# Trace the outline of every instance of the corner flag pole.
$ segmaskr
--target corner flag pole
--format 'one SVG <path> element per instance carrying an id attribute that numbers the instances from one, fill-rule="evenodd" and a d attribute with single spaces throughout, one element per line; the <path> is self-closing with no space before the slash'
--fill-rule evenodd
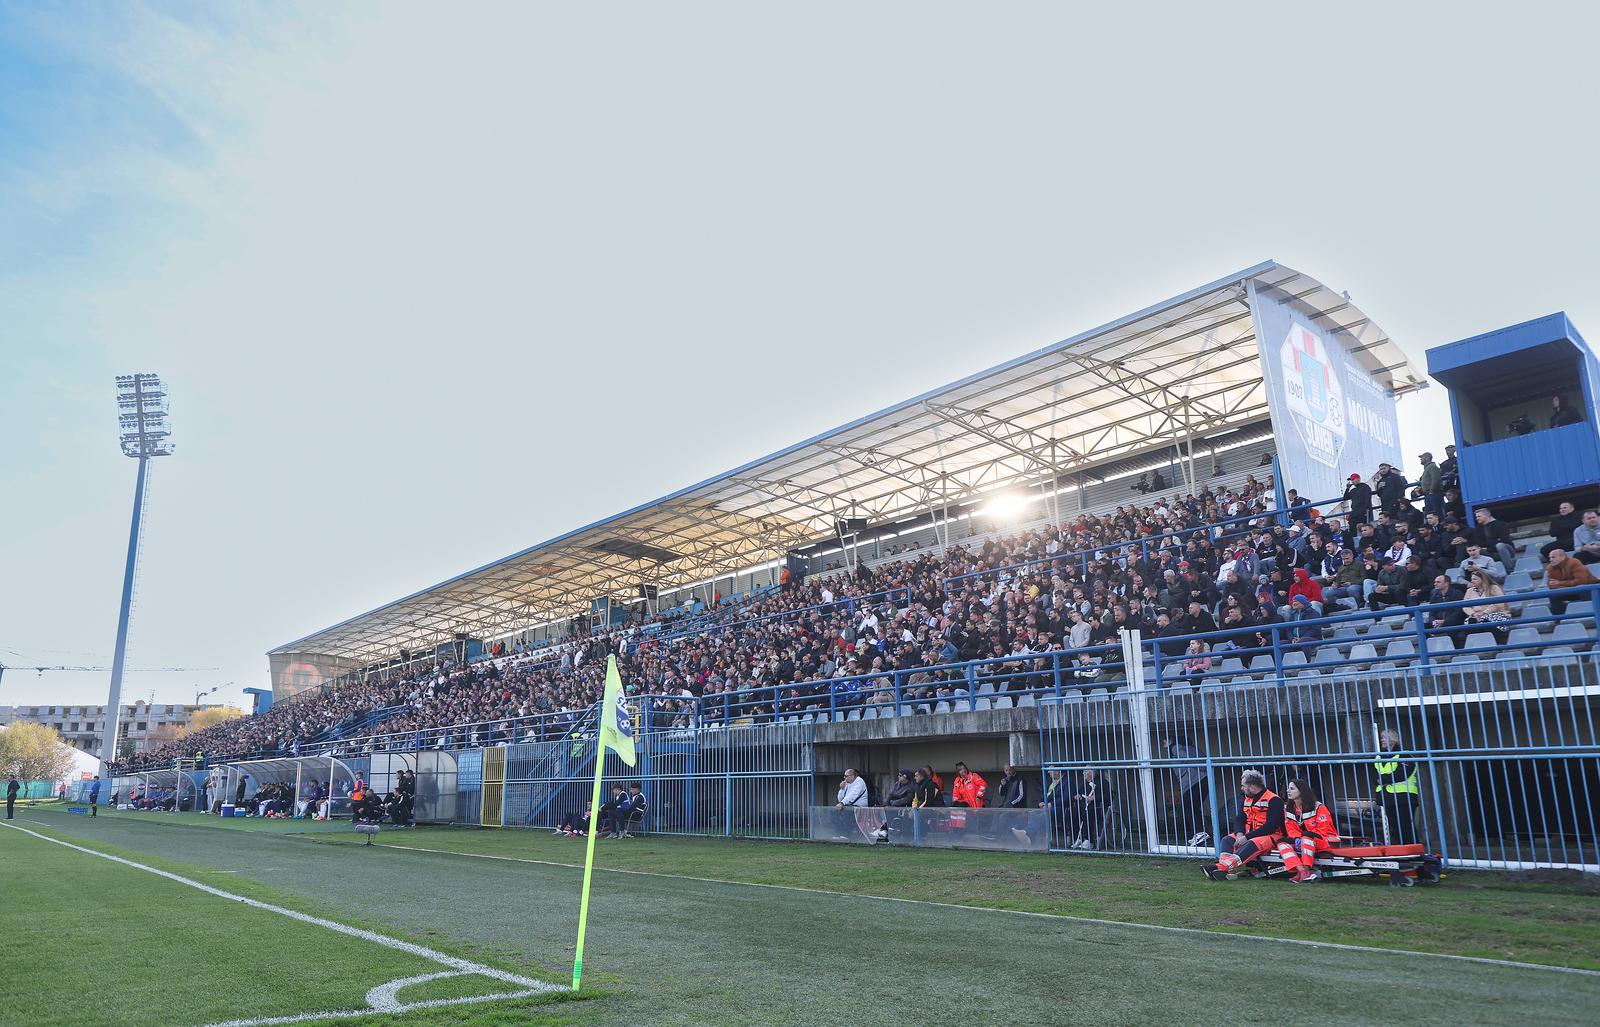
<path id="1" fill-rule="evenodd" d="M 605 751 L 604 741 L 596 734 L 596 769 L 590 806 L 591 818 L 588 829 L 581 902 L 572 981 L 573 992 L 579 991 L 581 977 L 595 847 L 602 793 L 602 779 Z"/>
<path id="2" fill-rule="evenodd" d="M 618 757 L 630 767 L 635 765 L 637 757 L 631 718 L 623 702 L 623 691 L 615 655 L 608 657 L 603 700 L 596 733 L 595 776 L 592 794 L 578 933 L 575 949 L 572 990 L 578 991 L 581 978 L 596 838 L 600 817 L 604 760 L 608 749 L 617 753 Z"/>

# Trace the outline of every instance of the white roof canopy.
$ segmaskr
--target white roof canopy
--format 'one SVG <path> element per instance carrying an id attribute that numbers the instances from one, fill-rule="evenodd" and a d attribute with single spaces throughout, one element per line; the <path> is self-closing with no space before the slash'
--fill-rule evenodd
<path id="1" fill-rule="evenodd" d="M 833 536 L 835 520 L 850 517 L 889 523 L 999 491 L 1054 482 L 1059 477 L 1157 450 L 1178 441 L 1261 423 L 1270 417 L 1245 282 L 1251 279 L 1289 295 L 1326 329 L 1340 331 L 1365 369 L 1397 394 L 1424 387 L 1424 378 L 1385 333 L 1345 297 L 1302 273 L 1269 261 L 876 413 L 670 495 L 563 535 L 272 650 L 274 655 L 314 654 L 366 664 L 394 656 L 402 648 L 419 652 L 461 633 L 482 639 L 587 609 L 593 598 L 632 596 L 641 581 L 666 589 L 731 574 Z"/>

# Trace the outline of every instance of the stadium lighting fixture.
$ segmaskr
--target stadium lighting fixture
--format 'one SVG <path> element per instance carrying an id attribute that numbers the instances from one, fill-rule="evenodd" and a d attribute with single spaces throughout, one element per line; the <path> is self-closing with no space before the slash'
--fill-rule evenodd
<path id="1" fill-rule="evenodd" d="M 1026 494 L 1004 493 L 991 498 L 984 504 L 983 511 L 984 515 L 999 521 L 1014 522 L 1022 518 L 1035 497 Z"/>
<path id="2" fill-rule="evenodd" d="M 171 455 L 173 451 L 170 428 L 167 390 L 157 374 L 139 373 L 116 377 L 120 445 L 124 455 L 138 460 L 138 467 L 116 640 L 101 751 L 102 765 L 115 760 L 120 716 L 120 696 L 133 587 L 139 547 L 142 509 L 145 496 L 148 463 L 151 458 Z"/>

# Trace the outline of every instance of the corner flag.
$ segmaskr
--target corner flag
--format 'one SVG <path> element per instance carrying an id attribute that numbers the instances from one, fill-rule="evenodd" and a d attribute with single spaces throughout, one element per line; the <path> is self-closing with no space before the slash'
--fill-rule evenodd
<path id="1" fill-rule="evenodd" d="M 623 702 L 622 685 L 614 656 L 609 656 L 608 662 L 599 735 L 600 748 L 597 753 L 597 765 L 607 747 L 615 752 L 630 767 L 636 765 L 636 756 L 630 711 Z M 597 782 L 599 777 L 597 766 Z"/>
<path id="2" fill-rule="evenodd" d="M 614 655 L 609 657 L 595 753 L 595 776 L 590 807 L 591 815 L 588 832 L 587 847 L 573 975 L 572 990 L 577 991 L 580 985 L 596 836 L 600 819 L 603 771 L 606 749 L 612 750 L 630 767 L 636 764 L 636 753 L 630 709 L 623 702 L 622 686 Z"/>

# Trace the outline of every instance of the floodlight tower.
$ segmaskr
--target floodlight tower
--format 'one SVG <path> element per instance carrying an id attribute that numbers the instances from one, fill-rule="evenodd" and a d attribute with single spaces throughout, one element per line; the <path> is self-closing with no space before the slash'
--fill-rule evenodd
<path id="1" fill-rule="evenodd" d="M 132 596 L 140 539 L 142 509 L 145 496 L 148 460 L 172 454 L 173 449 L 168 422 L 167 390 L 157 374 L 141 373 L 116 377 L 118 399 L 120 439 L 123 455 L 139 460 L 127 556 L 101 752 L 102 764 L 108 764 L 115 759 L 120 717 L 120 696 Z"/>

